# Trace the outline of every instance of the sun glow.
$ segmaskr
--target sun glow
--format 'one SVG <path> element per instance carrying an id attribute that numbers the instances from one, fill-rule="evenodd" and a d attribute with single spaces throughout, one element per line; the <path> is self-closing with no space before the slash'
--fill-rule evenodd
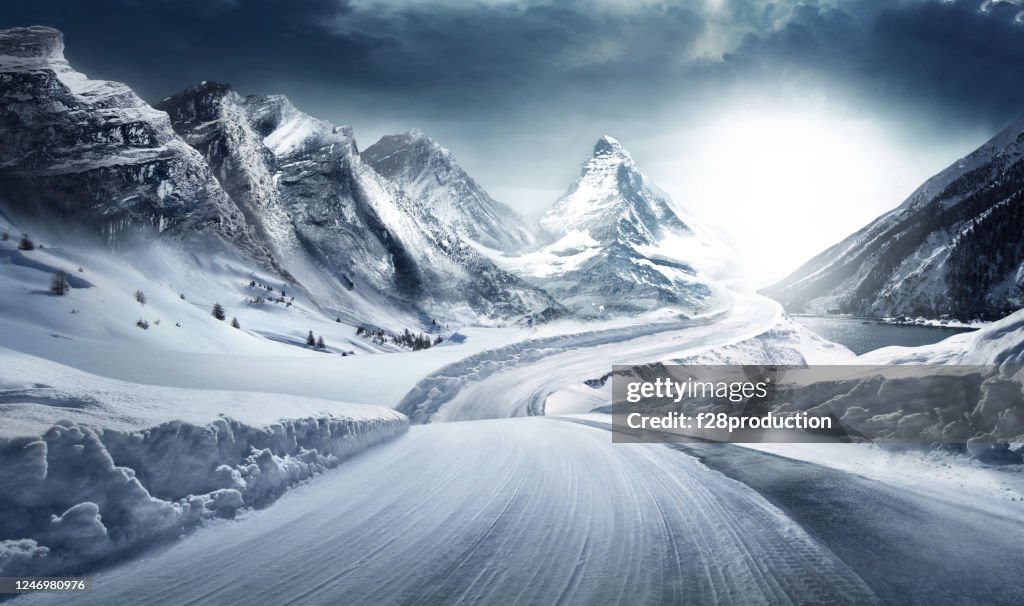
<path id="1" fill-rule="evenodd" d="M 754 282 L 763 285 L 784 277 L 805 261 L 898 204 L 925 179 L 954 159 L 946 149 L 927 154 L 912 153 L 877 123 L 809 111 L 773 111 L 758 106 L 723 112 L 692 128 L 659 141 L 658 148 L 668 150 L 672 140 L 677 151 L 661 156 L 650 172 L 683 208 L 722 229 L 733 241 L 740 262 Z"/>

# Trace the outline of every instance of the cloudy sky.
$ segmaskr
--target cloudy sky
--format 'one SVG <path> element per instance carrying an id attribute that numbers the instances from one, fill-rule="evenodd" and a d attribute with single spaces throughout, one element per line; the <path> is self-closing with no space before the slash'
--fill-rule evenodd
<path id="1" fill-rule="evenodd" d="M 385 133 L 419 127 L 448 147 L 494 196 L 531 216 L 540 212 L 568 187 L 597 137 L 605 132 L 620 139 L 645 171 L 685 209 L 728 232 L 759 281 L 782 277 L 805 259 L 902 201 L 919 183 L 1024 113 L 1024 27 L 1018 2 L 915 0 L 697 0 L 686 2 L 512 0 L 408 0 L 401 2 L 344 0 L 35 0 L 4 3 L 0 26 L 46 24 L 64 30 L 71 64 L 90 76 L 125 81 L 153 102 L 203 79 L 230 83 L 241 93 L 284 93 L 309 114 L 352 125 L 363 148 Z"/>

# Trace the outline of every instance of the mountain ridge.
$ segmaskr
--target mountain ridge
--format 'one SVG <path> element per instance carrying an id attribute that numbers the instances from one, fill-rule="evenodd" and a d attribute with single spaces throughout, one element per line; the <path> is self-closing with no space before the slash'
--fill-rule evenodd
<path id="1" fill-rule="evenodd" d="M 1024 229 L 1024 119 L 1016 120 L 978 148 L 927 180 L 899 205 L 811 259 L 786 278 L 760 292 L 779 300 L 790 311 L 854 313 L 875 316 L 909 315 L 935 317 L 948 316 L 963 319 L 995 319 L 1020 308 L 1024 302 L 1024 248 L 1015 235 Z"/>

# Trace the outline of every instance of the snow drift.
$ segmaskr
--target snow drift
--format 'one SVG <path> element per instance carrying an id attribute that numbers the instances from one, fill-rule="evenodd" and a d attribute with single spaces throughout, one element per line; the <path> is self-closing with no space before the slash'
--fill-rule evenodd
<path id="1" fill-rule="evenodd" d="M 407 418 L 391 409 L 280 395 L 192 390 L 129 384 L 96 376 L 0 348 L 4 373 L 0 380 L 0 415 L 6 420 L 0 431 L 0 483 L 7 487 L 0 499 L 0 576 L 51 575 L 77 573 L 178 536 L 207 519 L 234 516 L 239 509 L 266 506 L 295 483 L 312 476 L 373 445 L 401 435 L 408 427 Z M 34 382 L 43 376 L 54 385 Z"/>

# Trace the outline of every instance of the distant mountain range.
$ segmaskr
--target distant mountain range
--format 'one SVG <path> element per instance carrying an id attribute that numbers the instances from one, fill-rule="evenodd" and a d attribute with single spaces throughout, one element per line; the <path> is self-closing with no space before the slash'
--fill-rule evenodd
<path id="1" fill-rule="evenodd" d="M 794 312 L 840 312 L 876 316 L 905 315 L 935 317 L 949 316 L 964 319 L 996 319 L 1024 306 L 1024 175 L 1024 118 L 1007 127 L 973 152 L 926 181 L 903 203 L 809 261 L 788 277 L 763 291 Z"/>
<path id="2" fill-rule="evenodd" d="M 360 154 L 351 127 L 338 126 L 302 113 L 285 96 L 241 96 L 223 83 L 203 82 L 150 107 L 123 84 L 91 80 L 72 69 L 63 56 L 63 36 L 52 28 L 32 27 L 0 31 L 0 131 L 0 211 L 21 226 L 44 228 L 68 242 L 99 241 L 133 259 L 143 257 L 154 242 L 174 244 L 184 265 L 216 254 L 275 273 L 328 314 L 354 322 L 386 322 L 391 313 L 426 319 L 492 323 L 541 321 L 571 313 L 588 316 L 674 307 L 690 313 L 709 309 L 717 299 L 712 272 L 729 253 L 713 232 L 678 213 L 614 139 L 602 137 L 575 184 L 536 226 L 493 198 L 461 168 L 451 153 L 419 131 L 385 137 Z"/>

